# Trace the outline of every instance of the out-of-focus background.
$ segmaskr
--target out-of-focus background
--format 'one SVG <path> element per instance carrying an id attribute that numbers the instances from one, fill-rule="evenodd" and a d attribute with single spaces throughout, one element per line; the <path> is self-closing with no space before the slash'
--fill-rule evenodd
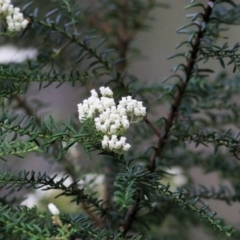
<path id="1" fill-rule="evenodd" d="M 179 59 L 167 60 L 167 57 L 175 52 L 175 46 L 187 37 L 186 35 L 178 35 L 175 30 L 181 26 L 188 22 L 186 14 L 197 10 L 195 9 L 188 11 L 183 8 L 191 2 L 188 0 L 168 0 L 159 2 L 168 4 L 170 8 L 157 8 L 152 11 L 150 15 L 154 20 L 146 22 L 152 27 L 149 30 L 138 33 L 134 42 L 135 47 L 141 49 L 141 57 L 131 64 L 130 71 L 143 81 L 154 82 L 160 82 L 169 74 L 171 69 L 179 62 Z M 40 99 L 49 104 L 44 113 L 39 112 L 37 113 L 48 115 L 48 113 L 59 119 L 65 121 L 69 115 L 77 114 L 77 104 L 81 102 L 83 98 L 82 93 L 79 88 L 72 88 L 69 84 L 65 84 L 56 91 L 54 85 L 39 91 L 37 84 L 34 84 L 29 92 L 28 99 Z M 22 169 L 51 172 L 55 172 L 57 168 L 57 164 L 49 163 L 43 159 L 33 154 L 29 154 L 27 158 L 21 159 L 18 158 L 9 160 L 9 165 L 13 170 L 18 171 Z M 27 50 L 27 57 L 34 57 L 37 52 L 36 46 L 29 46 L 28 49 L 19 49 L 17 45 L 13 46 L 0 41 L 0 62 L 9 61 L 20 61 L 21 56 L 26 55 L 25 50 Z M 231 207 L 217 201 L 209 201 L 208 203 L 213 209 L 217 211 L 220 217 L 224 217 L 227 223 L 232 224 L 237 227 L 240 222 L 240 207 L 238 203 L 231 206 Z M 228 184 L 215 174 L 204 174 L 200 168 L 191 169 L 190 175 L 194 178 L 196 183 L 208 185 L 214 185 L 220 183 Z M 232 30 L 223 33 L 228 39 L 221 39 L 222 42 L 228 41 L 230 45 L 240 40 L 240 31 L 239 26 L 230 28 Z M 222 70 L 218 62 L 211 61 L 207 63 L 215 66 L 216 72 L 209 77 L 209 81 Z M 198 236 L 195 235 L 194 240 L 208 239 L 200 230 Z M 96 4 L 96 1 L 79 0 L 78 2 L 85 5 Z M 229 154 L 229 161 L 236 161 L 230 153 Z M 159 115 L 167 114 L 160 109 Z M 42 1 L 44 7 L 49 1 Z M 91 159 L 87 159 L 87 160 L 91 166 Z M 240 0 L 237 0 L 236 3 L 240 3 Z M 208 1 L 201 0 L 204 3 Z M 232 69 L 225 69 L 229 71 Z"/>

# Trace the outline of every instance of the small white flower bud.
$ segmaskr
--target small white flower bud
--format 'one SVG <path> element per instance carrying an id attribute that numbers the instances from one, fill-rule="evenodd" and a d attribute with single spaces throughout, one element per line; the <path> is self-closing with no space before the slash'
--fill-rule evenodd
<path id="1" fill-rule="evenodd" d="M 102 147 L 105 148 L 103 149 L 108 148 L 108 141 L 103 140 L 102 143 Z"/>
<path id="2" fill-rule="evenodd" d="M 122 144 L 119 140 L 117 143 L 116 141 L 115 147 L 116 149 L 120 149 L 122 146 Z"/>
<path id="3" fill-rule="evenodd" d="M 102 96 L 106 97 L 104 96 L 108 97 L 106 96 L 112 97 L 113 95 L 113 94 L 112 90 L 108 87 L 100 87 L 100 91 L 102 95 Z"/>
<path id="4" fill-rule="evenodd" d="M 12 14 L 14 10 L 13 11 L 14 8 L 12 4 L 9 4 L 8 6 L 7 13 L 8 11 L 8 16 Z"/>
<path id="5" fill-rule="evenodd" d="M 117 136 L 116 135 L 112 135 L 112 136 L 111 140 L 116 141 L 117 141 Z"/>
<path id="6" fill-rule="evenodd" d="M 92 91 L 91 89 L 91 95 L 94 97 L 98 97 L 98 96 L 97 92 L 93 89 Z"/>
<path id="7" fill-rule="evenodd" d="M 14 9 L 14 14 L 16 14 L 20 13 L 20 8 L 16 7 Z"/>
<path id="8" fill-rule="evenodd" d="M 28 24 L 29 23 L 28 20 L 24 19 L 21 24 L 22 28 L 25 28 Z"/>
<path id="9" fill-rule="evenodd" d="M 115 142 L 112 140 L 111 139 L 108 143 L 110 151 L 111 149 L 112 151 L 115 147 Z"/>
<path id="10" fill-rule="evenodd" d="M 128 151 L 130 149 L 131 145 L 127 143 L 123 148 L 123 151 Z"/>
<path id="11" fill-rule="evenodd" d="M 121 137 L 120 140 L 122 143 L 123 144 L 127 143 L 126 142 L 126 137 Z"/>
<path id="12" fill-rule="evenodd" d="M 59 215 L 60 213 L 59 209 L 54 205 L 56 204 L 51 203 L 49 205 L 48 203 L 48 208 L 52 215 Z"/>

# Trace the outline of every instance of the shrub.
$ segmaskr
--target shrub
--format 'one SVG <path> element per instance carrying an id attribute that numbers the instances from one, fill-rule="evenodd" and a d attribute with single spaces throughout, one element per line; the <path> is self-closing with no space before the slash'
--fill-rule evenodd
<path id="1" fill-rule="evenodd" d="M 151 11 L 157 7 L 170 7 L 154 0 L 100 0 L 91 5 L 85 6 L 82 1 L 66 0 L 50 0 L 44 5 L 42 1 L 15 1 L 13 6 L 10 1 L 2 0 L 0 4 L 2 43 L 10 42 L 19 48 L 32 47 L 33 57 L 25 56 L 19 61 L 10 61 L 0 66 L 1 104 L 0 127 L 1 131 L 0 156 L 2 160 L 0 176 L 1 195 L 0 200 L 0 239 L 73 239 L 196 239 L 200 226 L 211 239 L 230 237 L 239 240 L 240 231 L 225 223 L 203 200 L 217 200 L 230 204 L 240 201 L 239 162 L 239 105 L 237 97 L 240 89 L 239 81 L 239 42 L 230 47 L 226 40 L 226 26 L 238 25 L 240 7 L 231 0 L 192 1 L 184 8 L 197 13 L 187 14 L 189 23 L 177 29 L 177 33 L 186 34 L 185 40 L 179 43 L 174 54 L 168 59 L 177 58 L 179 62 L 164 80 L 153 83 L 150 78 L 145 82 L 131 74 L 131 59 L 140 57 L 140 52 L 135 49 L 134 40 L 138 32 L 149 28 L 145 21 L 151 17 Z M 41 90 L 56 92 L 69 86 L 79 91 L 79 100 L 75 107 L 76 112 L 66 119 L 59 119 L 54 113 L 42 114 L 47 109 L 41 100 L 29 101 L 29 96 L 34 94 L 32 88 L 35 84 Z M 193 167 L 202 168 L 206 173 L 215 172 L 230 184 L 214 186 L 210 183 L 206 185 L 195 185 L 190 172 Z M 39 156 L 56 170 L 44 169 L 39 162 L 35 169 L 30 162 L 35 159 L 40 162 Z M 16 164 L 21 165 L 22 157 L 30 165 L 24 170 L 16 171 Z M 219 62 L 218 74 L 213 76 L 215 69 L 209 65 L 210 60 Z M 232 67 L 233 73 L 221 69 L 228 65 Z"/>

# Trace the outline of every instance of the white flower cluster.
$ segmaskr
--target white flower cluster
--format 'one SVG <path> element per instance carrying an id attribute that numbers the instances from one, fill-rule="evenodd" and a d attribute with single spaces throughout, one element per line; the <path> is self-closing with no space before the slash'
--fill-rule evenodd
<path id="1" fill-rule="evenodd" d="M 172 166 L 171 169 L 162 169 L 167 173 L 160 181 L 161 185 L 165 185 L 170 184 L 170 189 L 171 191 L 175 191 L 178 189 L 176 188 L 183 187 L 188 181 L 188 179 L 184 171 L 181 167 L 177 166 Z"/>
<path id="2" fill-rule="evenodd" d="M 131 123 L 136 122 L 142 119 L 146 114 L 146 108 L 142 106 L 142 102 L 132 99 L 132 96 L 123 97 L 117 106 L 113 98 L 113 94 L 112 90 L 108 87 L 100 87 L 100 92 L 102 96 L 99 98 L 98 94 L 95 90 L 91 90 L 91 96 L 82 103 L 78 104 L 78 109 L 80 122 L 83 122 L 89 118 L 93 118 L 95 123 L 96 129 L 103 134 L 102 147 L 109 150 L 119 152 L 124 151 L 128 151 L 131 146 L 126 142 L 126 138 L 122 137 L 118 140 L 118 136 L 123 134 L 129 127 Z"/>
<path id="3" fill-rule="evenodd" d="M 19 31 L 23 29 L 27 26 L 28 22 L 23 16 L 23 13 L 21 13 L 19 8 L 15 7 L 11 4 L 11 0 L 0 0 L 0 16 L 5 17 L 6 19 L 7 27 L 9 32 L 15 32 Z"/>
<path id="4" fill-rule="evenodd" d="M 128 151 L 131 146 L 130 144 L 126 143 L 126 137 L 121 137 L 120 140 L 118 140 L 117 135 L 113 135 L 112 134 L 111 139 L 107 136 L 105 135 L 102 141 L 102 147 L 105 149 L 115 150 L 119 150 Z"/>

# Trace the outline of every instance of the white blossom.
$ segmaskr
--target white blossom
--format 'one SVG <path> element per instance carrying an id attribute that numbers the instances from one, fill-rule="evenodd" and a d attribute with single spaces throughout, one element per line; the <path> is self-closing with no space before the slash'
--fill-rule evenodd
<path id="1" fill-rule="evenodd" d="M 123 151 L 128 151 L 130 149 L 131 145 L 127 143 L 127 145 L 126 143 L 123 147 Z"/>
<path id="2" fill-rule="evenodd" d="M 126 137 L 121 137 L 120 139 L 120 143 L 121 141 L 124 145 L 126 142 Z"/>
<path id="3" fill-rule="evenodd" d="M 59 209 L 54 205 L 56 204 L 50 203 L 48 204 L 48 208 L 52 215 L 59 215 L 60 213 Z"/>
<path id="4" fill-rule="evenodd" d="M 175 191 L 178 187 L 183 187 L 188 181 L 188 179 L 184 171 L 181 167 L 177 166 L 172 166 L 171 169 L 162 169 L 167 173 L 160 181 L 160 183 L 163 185 L 170 184 L 170 189 L 171 191 Z"/>
<path id="5" fill-rule="evenodd" d="M 115 134 L 117 129 L 116 125 L 112 124 L 114 125 L 111 125 L 110 130 L 110 134 Z"/>
<path id="6" fill-rule="evenodd" d="M 113 94 L 112 90 L 108 87 L 100 87 L 100 91 L 103 97 L 104 96 L 108 96 L 112 97 L 113 95 Z"/>
<path id="7" fill-rule="evenodd" d="M 91 96 L 87 99 L 83 100 L 83 103 L 78 104 L 78 110 L 80 122 L 83 123 L 89 118 L 93 119 L 95 124 L 96 130 L 103 134 L 102 147 L 103 149 L 107 149 L 118 152 L 124 151 L 128 151 L 131 146 L 130 144 L 126 143 L 126 137 L 121 137 L 119 141 L 118 136 L 122 136 L 129 127 L 131 123 L 136 122 L 142 119 L 146 114 L 146 109 L 141 102 L 134 99 L 130 96 L 124 97 L 120 100 L 118 106 L 115 102 L 113 98 L 113 94 L 112 90 L 108 87 L 100 87 L 100 91 L 101 97 L 95 90 L 91 90 Z"/>
<path id="8" fill-rule="evenodd" d="M 10 0 L 1 0 L 0 3 L 0 17 L 1 15 L 6 18 L 7 27 L 9 32 L 15 32 L 19 31 L 23 29 L 27 26 L 28 22 L 28 20 L 24 19 L 23 13 L 20 12 L 20 8 L 15 7 L 12 5 Z"/>
<path id="9" fill-rule="evenodd" d="M 131 146 L 130 144 L 126 143 L 126 139 L 125 137 L 121 137 L 119 141 L 116 135 L 112 135 L 111 139 L 109 139 L 105 134 L 103 141 L 102 140 L 102 145 L 103 149 L 110 149 L 110 150 L 118 152 L 127 151 L 129 150 Z"/>

